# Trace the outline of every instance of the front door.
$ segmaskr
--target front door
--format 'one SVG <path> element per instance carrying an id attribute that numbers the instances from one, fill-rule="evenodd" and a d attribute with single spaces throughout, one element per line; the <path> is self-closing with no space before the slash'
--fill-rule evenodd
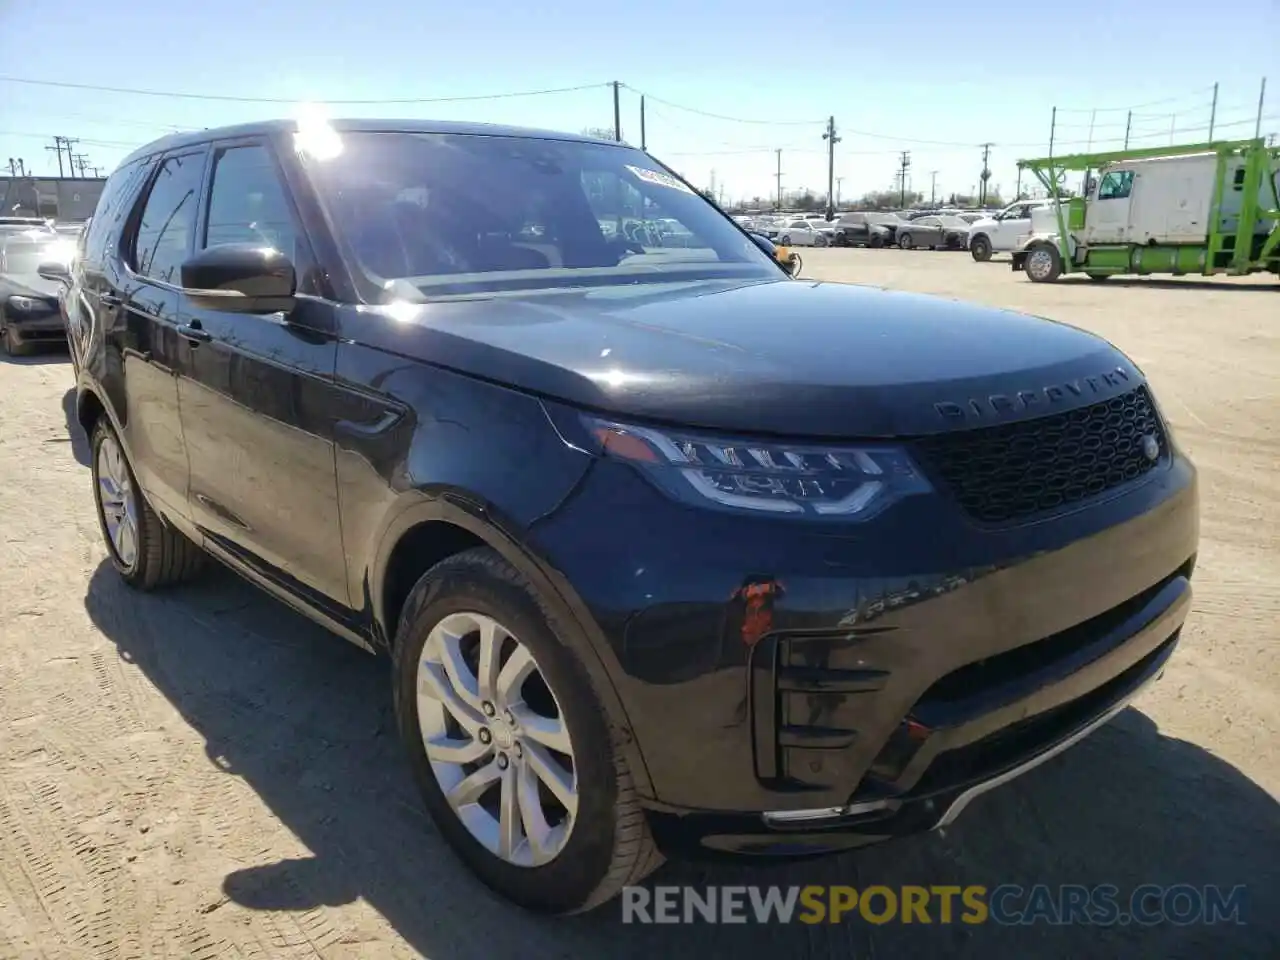
<path id="1" fill-rule="evenodd" d="M 269 143 L 256 140 L 214 144 L 210 159 L 207 198 L 197 230 L 196 250 L 236 241 L 271 245 L 289 256 L 300 275 L 299 304 L 291 314 L 246 315 L 197 308 L 184 298 L 182 312 L 185 352 L 179 383 L 182 423 L 191 467 L 190 508 L 207 544 L 339 618 L 349 603 L 338 510 L 332 423 L 336 353 L 332 307 L 325 301 L 305 295 L 312 257 Z"/>
<path id="2" fill-rule="evenodd" d="M 1099 181 L 1096 196 L 1089 202 L 1086 220 L 1086 243 L 1092 246 L 1101 244 L 1120 243 L 1128 240 L 1128 231 L 1130 204 L 1134 175 L 1133 170 L 1112 170 L 1105 173 Z"/>

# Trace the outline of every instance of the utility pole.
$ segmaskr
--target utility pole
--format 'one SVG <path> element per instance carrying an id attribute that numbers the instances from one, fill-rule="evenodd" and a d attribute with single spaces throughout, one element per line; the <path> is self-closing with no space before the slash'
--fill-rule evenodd
<path id="1" fill-rule="evenodd" d="M 1262 77 L 1255 126 L 1255 139 L 1259 138 L 1261 129 L 1261 125 L 1266 93 L 1266 77 Z"/>
<path id="2" fill-rule="evenodd" d="M 1132 119 L 1132 111 L 1130 110 L 1127 115 L 1126 125 L 1126 129 L 1124 137 L 1124 149 L 1128 149 L 1129 145 Z"/>
<path id="3" fill-rule="evenodd" d="M 1211 113 L 1208 134 L 1208 140 L 1212 143 L 1216 119 L 1216 112 L 1218 100 L 1219 85 L 1216 81 L 1213 87 L 1213 95 L 1211 107 Z"/>
<path id="4" fill-rule="evenodd" d="M 930 200 L 931 206 L 936 204 L 936 178 L 939 171 L 935 170 L 930 171 L 931 181 L 931 198 Z"/>
<path id="5" fill-rule="evenodd" d="M 44 148 L 47 150 L 52 150 L 56 153 L 59 172 L 59 177 L 65 176 L 63 161 L 63 149 L 68 143 L 68 138 L 60 136 L 55 136 L 53 144 Z M 68 158 L 70 158 L 70 147 L 68 144 L 67 149 L 68 153 Z"/>
<path id="6" fill-rule="evenodd" d="M 985 206 L 987 195 L 987 185 L 991 174 L 988 163 L 991 143 L 983 143 L 983 165 L 980 177 L 979 200 L 979 206 Z"/>
<path id="7" fill-rule="evenodd" d="M 900 183 L 900 208 L 905 209 L 906 203 L 907 172 L 910 167 L 910 151 L 902 151 L 900 161 L 900 171 L 899 175 Z"/>
<path id="8" fill-rule="evenodd" d="M 620 113 L 620 82 L 615 80 L 611 82 L 613 93 L 614 125 L 614 136 L 616 141 L 622 142 L 622 133 Z"/>
<path id="9" fill-rule="evenodd" d="M 640 103 L 640 128 L 641 150 L 647 152 L 646 137 L 645 96 L 641 94 Z"/>
<path id="10" fill-rule="evenodd" d="M 1096 109 L 1091 111 L 1087 148 L 1087 152 L 1091 151 L 1096 118 Z"/>
<path id="11" fill-rule="evenodd" d="M 84 154 L 75 154 L 72 159 L 75 166 L 75 172 L 78 172 L 80 177 L 84 177 L 86 168 L 88 165 L 88 156 Z"/>
<path id="12" fill-rule="evenodd" d="M 782 149 L 778 148 L 776 151 L 777 170 L 775 175 L 777 183 L 777 208 L 780 212 L 783 206 L 782 183 Z"/>
<path id="13" fill-rule="evenodd" d="M 1014 201 L 1023 200 L 1021 189 L 1022 169 L 1020 165 L 1017 171 L 1017 177 Z"/>
<path id="14" fill-rule="evenodd" d="M 834 191 L 835 187 L 834 166 L 834 153 L 835 145 L 841 140 L 836 134 L 834 116 L 829 117 L 827 131 L 822 135 L 828 146 L 828 176 L 827 209 L 826 217 L 828 221 L 834 220 L 835 210 L 835 202 Z"/>

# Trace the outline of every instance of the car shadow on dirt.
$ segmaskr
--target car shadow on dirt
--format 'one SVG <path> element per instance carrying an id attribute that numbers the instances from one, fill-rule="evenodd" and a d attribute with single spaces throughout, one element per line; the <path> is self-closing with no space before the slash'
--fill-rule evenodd
<path id="1" fill-rule="evenodd" d="M 76 461 L 83 466 L 89 466 L 91 457 L 90 442 L 79 421 L 76 408 L 77 402 L 77 392 L 75 388 L 71 388 L 63 395 L 62 406 L 68 435 Z"/>
<path id="2" fill-rule="evenodd" d="M 942 923 L 870 924 L 855 916 L 838 925 L 622 925 L 619 900 L 581 917 L 550 919 L 527 914 L 494 897 L 454 858 L 421 808 L 396 739 L 386 663 L 331 636 L 220 568 L 199 584 L 156 595 L 126 589 L 105 561 L 89 583 L 86 610 L 126 661 L 135 664 L 204 740 L 210 765 L 242 779 L 313 856 L 256 863 L 226 875 L 221 892 L 233 902 L 254 910 L 303 911 L 364 899 L 415 950 L 436 960 L 560 957 L 769 958 L 900 956 L 999 957 L 1280 957 L 1276 860 L 1280 847 L 1280 808 L 1275 799 L 1228 764 L 1191 744 L 1162 734 L 1148 718 L 1133 708 L 1068 753 L 981 799 L 948 832 L 901 840 L 843 857 L 784 865 L 668 864 L 648 884 L 737 885 L 1015 885 L 1114 884 L 1126 893 L 1141 884 L 1246 885 L 1242 925 L 1073 926 Z M 196 915 L 172 922 L 200 923 Z"/>

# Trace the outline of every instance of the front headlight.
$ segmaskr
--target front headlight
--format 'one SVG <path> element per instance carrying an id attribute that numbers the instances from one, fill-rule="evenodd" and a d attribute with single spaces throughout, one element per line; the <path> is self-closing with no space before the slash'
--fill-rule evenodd
<path id="1" fill-rule="evenodd" d="M 904 497 L 929 492 L 931 487 L 904 449 L 887 445 L 845 446 L 798 445 L 769 441 L 714 438 L 687 431 L 663 431 L 583 416 L 584 423 L 604 454 L 634 464 L 670 495 L 686 503 L 761 514 L 785 515 L 814 520 L 864 521 Z"/>
<path id="2" fill-rule="evenodd" d="M 31 313 L 44 312 L 51 309 L 48 303 L 39 299 L 16 295 L 8 298 L 8 304 L 11 311 L 18 313 Z"/>

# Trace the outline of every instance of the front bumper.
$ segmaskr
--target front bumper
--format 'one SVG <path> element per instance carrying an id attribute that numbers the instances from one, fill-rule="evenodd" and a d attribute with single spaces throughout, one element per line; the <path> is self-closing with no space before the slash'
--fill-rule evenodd
<path id="1" fill-rule="evenodd" d="M 4 320 L 4 325 L 19 342 L 61 342 L 66 340 L 66 330 L 60 310 L 45 313 L 17 313 L 8 315 Z"/>
<path id="2" fill-rule="evenodd" d="M 652 784 L 648 802 L 655 835 L 665 847 L 706 852 L 793 854 L 839 849 L 937 826 L 975 794 L 1061 748 L 1108 717 L 1162 670 L 1187 614 L 1198 534 L 1196 476 L 1191 463 L 1176 455 L 1141 481 L 1052 519 L 998 530 L 974 526 L 941 495 L 905 500 L 862 528 L 822 531 L 782 522 L 716 514 L 675 505 L 626 464 L 598 460 L 571 501 L 537 531 L 536 543 L 592 618 Z M 828 815 L 787 821 L 763 815 L 825 810 Z M 587 542 L 582 529 L 608 532 Z"/>

